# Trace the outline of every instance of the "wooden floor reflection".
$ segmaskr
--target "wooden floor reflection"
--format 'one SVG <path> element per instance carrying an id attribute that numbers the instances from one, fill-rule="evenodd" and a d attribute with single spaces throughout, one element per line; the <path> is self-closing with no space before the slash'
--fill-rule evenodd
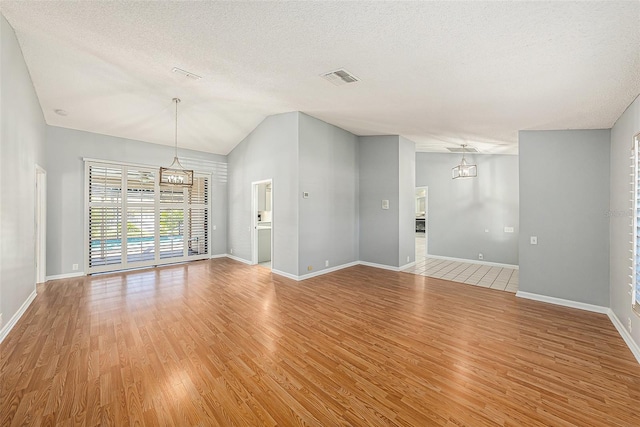
<path id="1" fill-rule="evenodd" d="M 513 294 L 425 277 L 358 266 L 299 282 L 271 274 L 270 270 L 221 259 L 153 269 L 48 282 L 38 288 L 37 298 L 0 347 L 0 425 L 82 425 L 361 426 L 501 425 L 536 426 L 636 426 L 640 387 L 640 367 L 606 316 L 516 298 Z"/>

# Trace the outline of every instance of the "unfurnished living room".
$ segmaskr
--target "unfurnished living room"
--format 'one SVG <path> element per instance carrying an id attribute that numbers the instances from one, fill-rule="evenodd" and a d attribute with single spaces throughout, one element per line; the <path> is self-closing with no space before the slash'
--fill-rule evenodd
<path id="1" fill-rule="evenodd" d="M 0 426 L 612 426 L 640 426 L 640 1 L 45 1 L 0 1 Z"/>

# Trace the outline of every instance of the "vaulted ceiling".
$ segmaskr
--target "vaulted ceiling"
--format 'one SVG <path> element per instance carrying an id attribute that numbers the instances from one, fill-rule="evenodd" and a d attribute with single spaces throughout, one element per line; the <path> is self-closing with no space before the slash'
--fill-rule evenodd
<path id="1" fill-rule="evenodd" d="M 375 1 L 244 2 L 125 2 L 1 1 L 0 10 L 16 31 L 47 124 L 163 144 L 173 145 L 173 97 L 181 97 L 179 146 L 226 155 L 268 115 L 298 110 L 360 135 L 400 134 L 416 142 L 419 151 L 445 151 L 464 142 L 486 153 L 517 153 L 517 130 L 528 129 L 609 128 L 640 92 L 640 1 L 578 2 L 388 2 Z M 344 67 L 361 81 L 337 86 L 321 78 L 321 74 Z M 204 77 L 196 81 L 171 71 L 175 66 Z"/>

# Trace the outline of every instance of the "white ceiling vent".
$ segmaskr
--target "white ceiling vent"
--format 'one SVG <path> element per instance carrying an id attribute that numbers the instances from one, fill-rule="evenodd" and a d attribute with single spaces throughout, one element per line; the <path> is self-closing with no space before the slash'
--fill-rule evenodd
<path id="1" fill-rule="evenodd" d="M 327 80 L 333 84 L 337 86 L 360 81 L 357 77 L 352 74 L 344 69 L 339 69 L 334 71 L 326 73 L 321 75 L 321 77 Z"/>
<path id="2" fill-rule="evenodd" d="M 185 70 L 175 67 L 172 70 L 173 72 L 194 80 L 199 80 L 203 78 L 200 76 Z"/>
<path id="3" fill-rule="evenodd" d="M 463 151 L 463 147 L 447 147 L 447 151 L 448 150 L 453 153 L 462 153 Z M 471 147 L 465 147 L 464 150 L 465 153 L 477 153 L 479 152 L 477 148 Z"/>

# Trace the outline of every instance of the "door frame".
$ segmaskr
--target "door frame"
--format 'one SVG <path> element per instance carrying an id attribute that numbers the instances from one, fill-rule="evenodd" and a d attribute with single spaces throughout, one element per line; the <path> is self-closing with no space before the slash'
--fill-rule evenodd
<path id="1" fill-rule="evenodd" d="M 270 231 L 271 239 L 271 264 L 272 270 L 274 265 L 274 245 L 273 236 L 275 211 L 274 206 L 274 191 L 273 178 L 263 179 L 264 180 L 254 181 L 251 184 L 251 261 L 251 265 L 255 265 L 258 264 L 258 235 L 257 230 L 258 220 L 257 216 L 259 203 L 258 200 L 258 184 L 271 184 L 271 210 L 272 214 L 271 223 L 271 233 Z"/>
<path id="2" fill-rule="evenodd" d="M 44 283 L 46 280 L 46 224 L 47 214 L 46 195 L 47 191 L 46 186 L 47 177 L 46 170 L 36 163 L 35 170 L 35 204 L 34 208 L 35 244 L 36 283 Z"/>
<path id="3" fill-rule="evenodd" d="M 425 190 L 425 256 L 428 255 L 428 245 L 429 235 L 428 231 L 429 229 L 428 224 L 429 220 L 428 197 L 429 193 L 428 186 L 416 186 L 414 192 L 414 198 L 418 197 L 416 194 L 418 190 Z"/>

